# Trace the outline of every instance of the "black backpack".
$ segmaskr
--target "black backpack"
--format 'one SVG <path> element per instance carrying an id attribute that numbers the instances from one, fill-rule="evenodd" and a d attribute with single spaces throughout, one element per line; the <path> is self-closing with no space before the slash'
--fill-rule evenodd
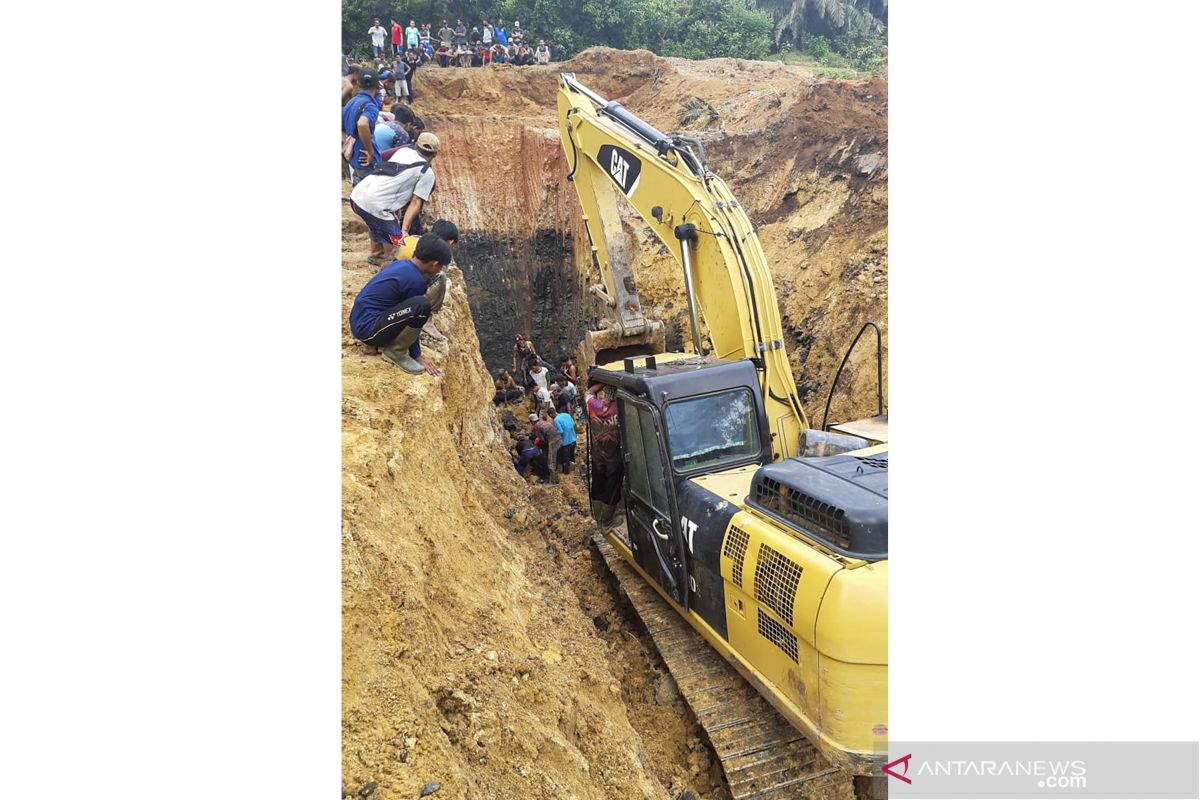
<path id="1" fill-rule="evenodd" d="M 414 162 L 403 164 L 390 161 L 382 161 L 374 166 L 369 175 L 381 175 L 390 177 L 394 177 L 414 167 L 420 167 L 422 176 L 429 168 L 430 164 L 422 159 L 420 162 Z"/>

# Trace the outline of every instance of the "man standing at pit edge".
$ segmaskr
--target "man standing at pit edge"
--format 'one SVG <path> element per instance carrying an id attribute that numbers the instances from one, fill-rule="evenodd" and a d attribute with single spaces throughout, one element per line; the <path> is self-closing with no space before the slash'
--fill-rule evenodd
<path id="1" fill-rule="evenodd" d="M 383 269 L 366 283 L 355 298 L 349 321 L 352 335 L 364 344 L 383 348 L 382 355 L 410 374 L 418 374 L 424 371 L 434 376 L 439 374 L 436 365 L 421 353 L 419 338 L 422 326 L 427 322 L 431 313 L 431 303 L 426 294 L 430 282 L 452 259 L 449 245 L 436 234 L 425 234 L 418 242 L 412 258 L 394 262 Z"/>
<path id="2" fill-rule="evenodd" d="M 383 55 L 385 48 L 385 42 L 387 35 L 387 31 L 381 26 L 379 18 L 375 18 L 373 26 L 368 31 L 371 40 L 373 57 L 378 59 Z"/>
<path id="3" fill-rule="evenodd" d="M 360 91 L 346 103 L 342 110 L 341 129 L 344 136 L 353 138 L 353 146 L 349 154 L 349 162 L 352 169 L 352 184 L 356 184 L 369 174 L 380 158 L 373 145 L 373 134 L 380 109 L 376 99 L 379 90 L 378 77 L 372 69 L 363 69 L 359 71 L 358 82 Z"/>

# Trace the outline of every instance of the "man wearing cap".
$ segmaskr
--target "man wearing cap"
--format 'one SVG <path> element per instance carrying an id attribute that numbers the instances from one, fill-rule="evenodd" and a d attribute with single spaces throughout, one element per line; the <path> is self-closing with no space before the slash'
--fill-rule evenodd
<path id="1" fill-rule="evenodd" d="M 383 355 L 395 364 L 410 373 L 417 374 L 423 371 L 435 376 L 439 373 L 433 362 L 422 355 L 419 341 L 420 331 L 430 315 L 430 302 L 426 294 L 429 282 L 451 259 L 450 249 L 446 242 L 434 234 L 427 234 L 418 241 L 413 258 L 394 262 L 382 270 L 365 284 L 356 297 L 350 314 L 349 323 L 352 335 L 367 345 L 383 348 Z"/>
<path id="2" fill-rule="evenodd" d="M 379 159 L 378 153 L 374 148 L 372 139 L 380 108 L 376 99 L 379 89 L 377 75 L 373 69 L 365 68 L 359 71 L 358 82 L 360 91 L 343 106 L 341 127 L 344 136 L 354 138 L 348 161 L 353 169 L 352 183 L 357 183 L 368 174 Z"/>
<path id="3" fill-rule="evenodd" d="M 388 161 L 401 167 L 395 175 L 373 174 L 363 179 L 352 191 L 350 199 L 352 209 L 366 222 L 371 238 L 371 254 L 367 261 L 374 265 L 382 265 L 392 260 L 396 246 L 411 233 L 420 233 L 419 216 L 424 204 L 430 197 L 437 179 L 431 164 L 439 149 L 438 137 L 426 131 L 418 136 L 414 147 L 399 148 Z"/>

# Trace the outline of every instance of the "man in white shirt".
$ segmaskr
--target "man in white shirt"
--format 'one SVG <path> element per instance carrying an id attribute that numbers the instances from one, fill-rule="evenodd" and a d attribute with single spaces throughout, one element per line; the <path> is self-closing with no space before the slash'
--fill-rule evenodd
<path id="1" fill-rule="evenodd" d="M 418 216 L 434 189 L 436 178 L 431 162 L 438 152 L 439 141 L 433 133 L 425 132 L 419 135 L 414 147 L 402 147 L 388 160 L 396 174 L 372 174 L 362 179 L 350 194 L 351 207 L 366 223 L 371 239 L 371 255 L 367 262 L 380 266 L 393 260 L 396 248 L 414 229 Z"/>
<path id="2" fill-rule="evenodd" d="M 483 22 L 482 35 L 482 43 L 486 46 L 490 48 L 494 41 L 494 28 L 486 18 Z"/>
<path id="3" fill-rule="evenodd" d="M 535 51 L 535 62 L 540 65 L 549 64 L 551 56 L 549 48 L 546 45 L 544 39 L 539 41 L 538 45 Z"/>
<path id="4" fill-rule="evenodd" d="M 536 362 L 530 366 L 529 375 L 532 382 L 542 389 L 548 389 L 547 372 L 540 362 Z"/>
<path id="5" fill-rule="evenodd" d="M 387 35 L 387 31 L 381 26 L 379 18 L 374 18 L 374 24 L 368 31 L 372 44 L 373 57 L 379 58 L 383 55 L 385 47 L 385 42 Z"/>

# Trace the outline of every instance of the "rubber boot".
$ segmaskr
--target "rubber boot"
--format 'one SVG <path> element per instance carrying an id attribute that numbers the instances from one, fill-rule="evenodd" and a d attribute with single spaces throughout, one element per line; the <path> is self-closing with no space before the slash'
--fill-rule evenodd
<path id="1" fill-rule="evenodd" d="M 408 350 L 420 335 L 420 328 L 405 327 L 392 343 L 383 348 L 382 354 L 395 364 L 409 373 L 416 374 L 424 372 L 424 367 L 409 355 Z"/>

